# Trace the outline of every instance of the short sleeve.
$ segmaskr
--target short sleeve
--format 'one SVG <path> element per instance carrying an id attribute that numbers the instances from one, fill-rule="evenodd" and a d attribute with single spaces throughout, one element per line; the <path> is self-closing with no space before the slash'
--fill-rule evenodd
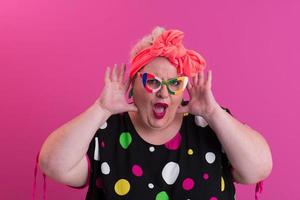
<path id="1" fill-rule="evenodd" d="M 221 106 L 222 110 L 223 109 L 232 116 L 233 116 L 231 112 L 228 108 L 224 107 Z"/>
<path id="2" fill-rule="evenodd" d="M 86 156 L 89 162 L 89 168 L 88 173 L 89 173 L 87 181 L 85 185 L 89 185 L 93 178 L 94 177 L 96 176 L 95 172 L 96 170 L 99 166 L 100 155 L 99 148 L 98 134 L 100 130 L 101 129 L 98 129 L 94 136 L 89 145 L 88 152 L 87 150 Z"/>

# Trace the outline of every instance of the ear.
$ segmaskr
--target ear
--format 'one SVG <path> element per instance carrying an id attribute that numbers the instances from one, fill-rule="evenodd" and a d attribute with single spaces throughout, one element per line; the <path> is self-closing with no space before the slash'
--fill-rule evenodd
<path id="1" fill-rule="evenodd" d="M 133 88 L 136 80 L 137 74 L 137 72 L 132 79 L 130 84 L 131 86 L 129 87 L 131 87 L 129 91 L 128 96 L 129 99 L 133 97 Z"/>

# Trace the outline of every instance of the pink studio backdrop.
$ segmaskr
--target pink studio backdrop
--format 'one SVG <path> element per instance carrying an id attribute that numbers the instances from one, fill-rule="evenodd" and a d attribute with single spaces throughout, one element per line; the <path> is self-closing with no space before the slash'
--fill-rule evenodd
<path id="1" fill-rule="evenodd" d="M 300 199 L 299 188 L 300 169 L 299 152 L 299 117 L 300 113 L 299 100 L 300 93 L 299 86 L 300 47 L 299 42 L 300 1 L 242 1 L 238 0 L 224 1 L 135 1 L 92 1 L 69 0 L 65 1 L 17 0 L 1 0 L 0 5 L 0 112 L 1 129 L 0 142 L 1 168 L 0 172 L 1 182 L 0 199 L 30 199 L 32 186 L 35 156 L 46 137 L 56 128 L 82 112 L 95 101 L 103 86 L 103 74 L 105 66 L 128 61 L 129 51 L 133 44 L 145 34 L 149 33 L 155 25 L 160 25 L 169 28 L 178 28 L 185 32 L 184 42 L 187 47 L 198 51 L 207 59 L 208 69 L 213 69 L 213 92 L 218 102 L 231 110 L 234 116 L 261 132 L 271 146 L 274 162 L 272 174 L 265 182 L 264 191 L 260 198 L 267 200 Z M 85 197 L 86 189 L 76 190 L 55 182 L 48 179 L 47 199 L 70 199 L 79 200 Z M 237 199 L 247 200 L 254 199 L 254 185 L 237 185 Z M 38 180 L 37 197 L 41 200 L 42 190 L 42 180 L 39 172 Z"/>

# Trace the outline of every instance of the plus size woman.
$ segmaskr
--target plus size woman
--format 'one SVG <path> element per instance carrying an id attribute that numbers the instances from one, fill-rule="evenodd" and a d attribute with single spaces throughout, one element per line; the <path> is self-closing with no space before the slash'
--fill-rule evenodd
<path id="1" fill-rule="evenodd" d="M 235 191 L 234 182 L 244 184 L 256 184 L 261 187 L 261 182 L 270 174 L 272 167 L 272 158 L 269 146 L 260 133 L 235 118 L 227 107 L 221 106 L 214 97 L 212 90 L 212 74 L 211 70 L 205 73 L 206 63 L 203 57 L 195 51 L 185 48 L 182 42 L 184 32 L 174 29 L 167 30 L 157 26 L 150 35 L 146 36 L 135 45 L 131 53 L 128 80 L 125 75 L 126 65 L 107 67 L 104 76 L 104 87 L 99 97 L 88 109 L 73 119 L 54 130 L 44 142 L 39 155 L 39 166 L 48 177 L 75 188 L 82 188 L 88 185 L 87 199 L 129 199 L 160 200 L 177 199 L 230 200 L 235 199 Z M 183 101 L 183 93 L 186 89 L 190 97 L 188 101 Z M 126 99 L 129 92 L 130 100 Z"/>

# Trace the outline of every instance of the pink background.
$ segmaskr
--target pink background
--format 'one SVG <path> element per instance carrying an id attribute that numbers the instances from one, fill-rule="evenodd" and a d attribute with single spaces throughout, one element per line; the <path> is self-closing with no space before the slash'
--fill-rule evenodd
<path id="1" fill-rule="evenodd" d="M 50 1 L 36 0 L 1 0 L 0 5 L 0 117 L 1 124 L 0 145 L 1 168 L 0 172 L 1 182 L 0 199 L 29 199 L 31 195 L 35 157 L 43 141 L 54 129 L 77 115 L 91 105 L 100 93 L 103 83 L 103 74 L 105 66 L 128 61 L 129 51 L 133 44 L 144 35 L 149 33 L 155 25 L 160 25 L 169 28 L 178 28 L 185 32 L 185 46 L 198 51 L 207 59 L 208 69 L 213 69 L 213 92 L 218 102 L 231 110 L 234 116 L 262 133 L 271 146 L 274 162 L 272 174 L 265 182 L 265 187 L 261 199 L 269 200 L 300 199 L 299 188 L 300 169 L 299 148 L 299 117 L 300 113 L 299 98 L 300 94 L 299 83 L 300 50 L 299 1 L 242 1 L 238 0 L 224 1 L 140 1 L 136 0 L 126 1 L 104 1 L 54 0 Z M 48 199 L 84 199 L 86 190 L 76 190 L 52 181 L 48 179 Z M 247 200 L 254 199 L 254 185 L 237 185 L 237 199 Z M 41 199 L 42 191 L 42 181 L 40 172 L 38 178 L 37 196 Z"/>

